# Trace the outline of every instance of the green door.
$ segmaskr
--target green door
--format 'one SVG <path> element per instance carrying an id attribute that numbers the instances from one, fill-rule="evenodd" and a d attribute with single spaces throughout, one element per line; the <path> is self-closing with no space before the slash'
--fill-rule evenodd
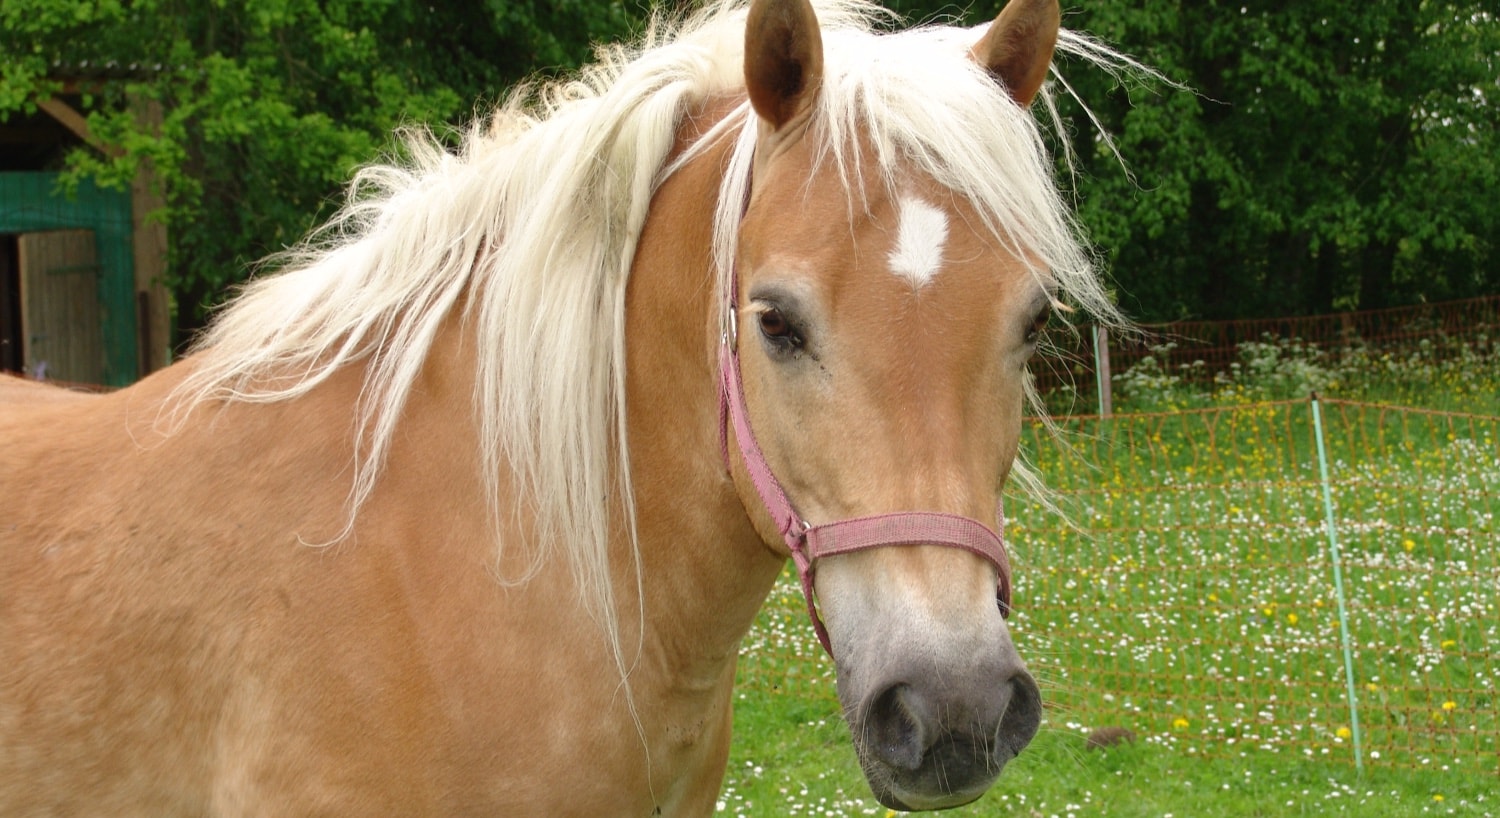
<path id="1" fill-rule="evenodd" d="M 79 383 L 97 384 L 105 382 L 106 358 L 102 331 L 103 315 L 99 298 L 100 269 L 93 230 L 60 230 L 19 235 L 17 256 L 20 278 L 23 356 L 26 373 L 35 377 Z"/>

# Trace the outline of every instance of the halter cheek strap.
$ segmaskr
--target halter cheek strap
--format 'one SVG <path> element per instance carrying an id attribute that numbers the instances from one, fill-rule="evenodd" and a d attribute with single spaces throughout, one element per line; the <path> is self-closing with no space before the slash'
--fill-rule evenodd
<path id="1" fill-rule="evenodd" d="M 728 469 L 728 431 L 730 423 L 747 472 L 762 502 L 784 540 L 796 566 L 812 623 L 825 651 L 832 655 L 830 639 L 815 606 L 813 584 L 816 559 L 881 547 L 907 545 L 942 545 L 969 551 L 992 563 L 997 569 L 997 598 L 1002 616 L 1008 617 L 1011 606 L 1011 571 L 1005 546 L 1000 536 L 980 522 L 960 515 L 925 512 L 901 512 L 842 520 L 821 525 L 809 525 L 796 512 L 766 460 L 750 427 L 741 378 L 737 343 L 728 329 L 720 347 L 720 419 L 721 451 Z M 997 519 L 1003 531 L 1003 507 L 997 506 Z M 731 328 L 736 317 L 731 293 Z M 736 275 L 730 286 L 738 286 Z"/>

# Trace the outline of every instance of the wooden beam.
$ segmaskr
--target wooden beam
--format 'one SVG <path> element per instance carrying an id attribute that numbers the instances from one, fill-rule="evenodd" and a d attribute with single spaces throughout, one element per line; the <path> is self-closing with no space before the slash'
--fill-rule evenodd
<path id="1" fill-rule="evenodd" d="M 38 107 L 87 144 L 105 154 L 112 157 L 123 155 L 123 150 L 117 146 L 107 145 L 94 136 L 88 126 L 86 117 L 64 102 L 54 97 L 37 101 Z"/>

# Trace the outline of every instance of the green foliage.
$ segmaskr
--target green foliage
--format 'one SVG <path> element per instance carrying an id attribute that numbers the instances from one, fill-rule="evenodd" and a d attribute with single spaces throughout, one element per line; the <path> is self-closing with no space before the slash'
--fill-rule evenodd
<path id="1" fill-rule="evenodd" d="M 71 80 L 84 90 L 90 129 L 104 142 L 125 149 L 120 157 L 79 149 L 68 158 L 71 178 L 92 177 L 105 185 L 127 186 L 142 161 L 153 165 L 167 205 L 163 214 L 171 243 L 169 285 L 176 291 L 182 324 L 190 328 L 247 273 L 249 264 L 296 241 L 328 213 L 353 169 L 392 147 L 392 132 L 418 122 L 449 133 L 475 115 L 475 104 L 498 97 L 519 78 L 539 70 L 578 64 L 588 56 L 590 41 L 623 37 L 638 13 L 617 2 L 489 3 L 431 3 L 406 0 L 142 0 L 130 4 L 68 0 L 8 0 L 0 9 L 0 118 L 27 111 Z M 142 126 L 130 103 L 160 102 L 164 117 L 159 131 Z M 103 67 L 127 80 L 95 81 Z"/>
<path id="2" fill-rule="evenodd" d="M 1307 314 L 1465 297 L 1500 290 L 1500 183 L 1500 110 L 1493 103 L 1500 95 L 1500 23 L 1483 0 L 1424 2 L 1179 3 L 1158 1 L 1141 4 L 1091 4 L 1069 22 L 1119 44 L 1197 90 L 1197 94 L 1106 85 L 1100 76 L 1076 76 L 1074 83 L 1113 131 L 1140 184 L 1125 179 L 1087 131 L 1074 134 L 1074 147 L 1086 160 L 1082 213 L 1137 314 L 1149 320 Z"/>
<path id="3" fill-rule="evenodd" d="M 1500 27 L 1490 0 L 1375 0 L 1370 3 L 1146 0 L 1142 3 L 1091 2 L 1065 8 L 1065 25 L 1100 36 L 1196 91 L 1169 90 L 1064 61 L 1059 69 L 1115 137 L 1131 171 L 1123 170 L 1074 102 L 1062 100 L 1071 131 L 1058 135 L 1079 159 L 1076 185 L 1081 219 L 1104 256 L 1128 311 L 1144 321 L 1302 314 L 1457 298 L 1500 290 Z M 169 207 L 164 214 L 172 244 L 171 281 L 188 327 L 262 256 L 292 243 L 328 212 L 350 170 L 391 147 L 390 132 L 409 123 L 458 126 L 521 77 L 571 66 L 587 58 L 591 42 L 619 40 L 645 16 L 641 0 L 488 0 L 472 3 L 430 3 L 411 0 L 7 0 L 0 8 L 0 116 L 34 111 L 36 102 L 105 65 L 135 66 L 128 81 L 82 82 L 92 130 L 126 152 L 117 158 L 81 150 L 69 161 L 73 175 L 123 185 L 143 160 L 155 166 Z M 910 21 L 992 19 L 1002 0 L 967 7 L 937 0 L 889 0 Z M 141 128 L 125 96 L 160 102 L 166 117 L 159 133 Z"/>
<path id="4" fill-rule="evenodd" d="M 1303 398 L 1314 392 L 1323 392 L 1336 385 L 1341 372 L 1347 373 L 1347 379 L 1359 381 L 1361 373 L 1356 364 L 1340 369 L 1327 352 L 1300 339 L 1283 339 L 1265 335 L 1261 340 L 1243 342 L 1237 346 L 1239 360 L 1231 363 L 1226 371 L 1209 374 L 1205 361 L 1197 360 L 1172 368 L 1164 362 L 1177 345 L 1171 342 L 1152 348 L 1151 352 L 1114 377 L 1118 412 L 1174 411 L 1184 408 Z"/>
<path id="5" fill-rule="evenodd" d="M 1115 412 L 1122 414 L 1240 405 L 1260 401 L 1302 399 L 1314 392 L 1330 397 L 1440 410 L 1500 416 L 1500 341 L 1483 329 L 1465 337 L 1422 338 L 1408 347 L 1375 348 L 1359 340 L 1347 346 L 1326 349 L 1299 339 L 1276 338 L 1269 335 L 1237 345 L 1238 358 L 1226 371 L 1211 373 L 1202 359 L 1172 366 L 1168 361 L 1175 342 L 1153 347 L 1150 353 L 1113 377 Z"/>
<path id="6" fill-rule="evenodd" d="M 1108 76 L 1061 60 L 1062 74 L 1112 133 L 1131 172 L 1125 173 L 1070 99 L 1061 106 L 1073 125 L 1066 138 L 1080 161 L 1076 192 L 1081 218 L 1108 262 L 1129 313 L 1144 321 L 1312 314 L 1468 297 L 1500 290 L 1500 58 L 1500 23 L 1491 0 L 1376 0 L 1366 3 L 1313 0 L 1296 2 L 1147 0 L 1140 3 L 1064 3 L 1065 26 L 1100 37 L 1191 88 L 1190 93 Z M 953 8 L 933 0 L 897 0 L 912 19 L 925 19 Z M 966 13 L 971 24 L 994 16 L 1002 2 L 989 0 Z"/>

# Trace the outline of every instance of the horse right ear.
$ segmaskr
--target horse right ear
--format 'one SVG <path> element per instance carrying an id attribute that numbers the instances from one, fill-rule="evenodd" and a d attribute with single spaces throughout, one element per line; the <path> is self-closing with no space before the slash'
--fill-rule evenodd
<path id="1" fill-rule="evenodd" d="M 811 111 L 822 81 L 823 55 L 819 25 L 809 0 L 754 0 L 749 10 L 746 27 L 744 72 L 750 101 L 760 117 L 776 131 Z"/>

